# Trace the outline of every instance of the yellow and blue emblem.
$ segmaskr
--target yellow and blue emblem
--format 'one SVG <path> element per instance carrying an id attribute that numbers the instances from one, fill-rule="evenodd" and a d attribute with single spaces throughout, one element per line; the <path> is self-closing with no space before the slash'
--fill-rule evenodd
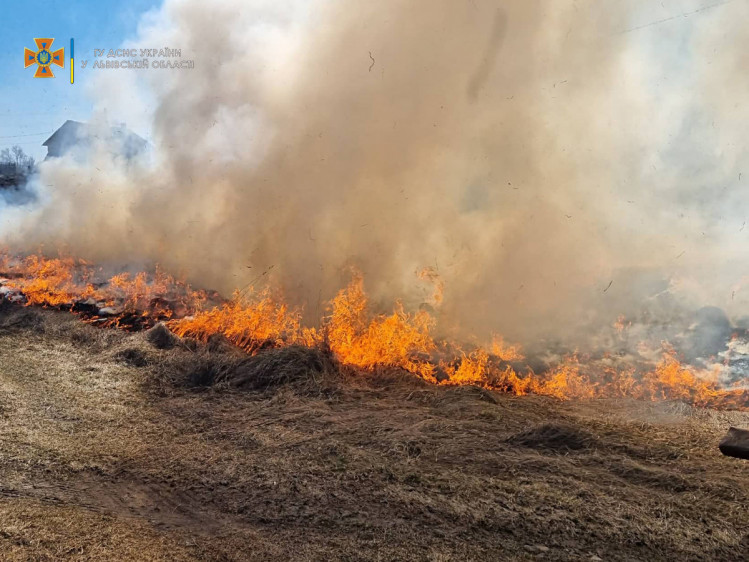
<path id="1" fill-rule="evenodd" d="M 64 69 L 64 47 L 52 52 L 52 44 L 55 39 L 49 38 L 34 38 L 38 50 L 35 52 L 27 48 L 24 49 L 24 64 L 25 68 L 37 63 L 37 68 L 34 75 L 35 78 L 53 78 L 54 75 L 50 66 L 54 64 Z"/>

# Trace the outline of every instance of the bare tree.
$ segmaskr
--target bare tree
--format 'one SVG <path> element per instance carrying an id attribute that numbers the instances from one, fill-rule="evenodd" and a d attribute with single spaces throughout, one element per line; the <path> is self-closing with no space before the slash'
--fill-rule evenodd
<path id="1" fill-rule="evenodd" d="M 23 164 L 26 156 L 22 148 L 18 145 L 14 145 L 11 150 L 16 166 L 19 167 Z"/>
<path id="2" fill-rule="evenodd" d="M 33 168 L 35 162 L 34 158 L 26 154 L 22 148 L 18 145 L 14 145 L 13 147 L 3 149 L 0 153 L 0 164 L 14 164 L 18 168 L 26 168 L 30 169 Z"/>

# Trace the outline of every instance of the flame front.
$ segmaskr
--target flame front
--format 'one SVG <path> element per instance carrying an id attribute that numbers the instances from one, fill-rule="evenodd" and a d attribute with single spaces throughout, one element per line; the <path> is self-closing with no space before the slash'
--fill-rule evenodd
<path id="1" fill-rule="evenodd" d="M 144 327 L 164 319 L 175 334 L 205 342 L 213 335 L 220 334 L 247 353 L 254 353 L 263 347 L 288 345 L 327 346 L 341 363 L 365 373 L 384 368 L 404 370 L 437 385 L 475 385 L 516 395 L 539 394 L 561 399 L 630 398 L 653 401 L 678 400 L 701 406 L 749 409 L 749 395 L 744 389 L 722 389 L 717 371 L 700 370 L 682 363 L 671 346 L 664 343 L 660 361 L 650 366 L 628 363 L 617 367 L 576 353 L 569 354 L 551 368 L 539 373 L 523 366 L 525 358 L 520 346 L 507 343 L 497 334 L 488 346 L 465 347 L 453 342 L 437 340 L 434 335 L 436 320 L 426 309 L 408 313 L 401 302 L 396 302 L 391 314 L 376 314 L 371 310 L 362 276 L 358 274 L 329 302 L 328 313 L 316 328 L 303 326 L 302 311 L 286 304 L 281 295 L 270 290 L 236 292 L 230 300 L 209 305 L 217 296 L 193 289 L 187 284 L 157 269 L 154 275 L 121 273 L 99 283 L 94 282 L 97 273 L 89 263 L 67 257 L 45 258 L 34 254 L 21 260 L 2 254 L 0 261 L 4 287 L 19 292 L 26 304 L 71 309 L 96 319 L 82 304 L 94 302 L 117 311 L 113 321 L 100 322 L 105 326 Z M 440 283 L 435 283 L 434 303 L 439 304 L 443 288 Z M 123 318 L 139 318 L 139 323 L 123 323 Z M 434 282 L 434 273 L 429 271 L 421 276 Z M 623 318 L 616 322 L 617 331 L 624 330 Z"/>

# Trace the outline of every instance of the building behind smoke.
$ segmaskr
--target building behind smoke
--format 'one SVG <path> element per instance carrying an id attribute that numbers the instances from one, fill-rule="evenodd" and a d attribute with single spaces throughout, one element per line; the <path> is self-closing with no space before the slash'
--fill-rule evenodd
<path id="1" fill-rule="evenodd" d="M 64 156 L 71 153 L 84 154 L 94 147 L 102 147 L 115 155 L 121 156 L 129 160 L 144 152 L 148 145 L 147 141 L 131 131 L 123 124 L 116 126 L 94 126 L 90 124 L 68 120 L 43 143 L 48 150 L 45 160 Z"/>

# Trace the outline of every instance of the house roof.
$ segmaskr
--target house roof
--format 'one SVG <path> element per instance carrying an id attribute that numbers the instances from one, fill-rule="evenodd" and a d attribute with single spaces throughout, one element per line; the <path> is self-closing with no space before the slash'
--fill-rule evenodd
<path id="1" fill-rule="evenodd" d="M 71 120 L 67 120 L 64 124 L 55 131 L 41 146 L 49 146 L 53 140 L 59 137 L 67 137 L 71 135 L 69 138 L 76 138 L 79 133 L 87 126 L 83 123 Z"/>
<path id="2" fill-rule="evenodd" d="M 55 131 L 41 146 L 48 146 L 56 140 L 74 140 L 97 136 L 94 132 L 89 124 L 67 119 L 64 124 Z M 148 144 L 146 140 L 131 131 L 123 124 L 119 126 L 110 128 L 111 139 L 117 138 L 124 139 L 129 146 L 134 146 L 140 149 L 144 148 Z"/>

